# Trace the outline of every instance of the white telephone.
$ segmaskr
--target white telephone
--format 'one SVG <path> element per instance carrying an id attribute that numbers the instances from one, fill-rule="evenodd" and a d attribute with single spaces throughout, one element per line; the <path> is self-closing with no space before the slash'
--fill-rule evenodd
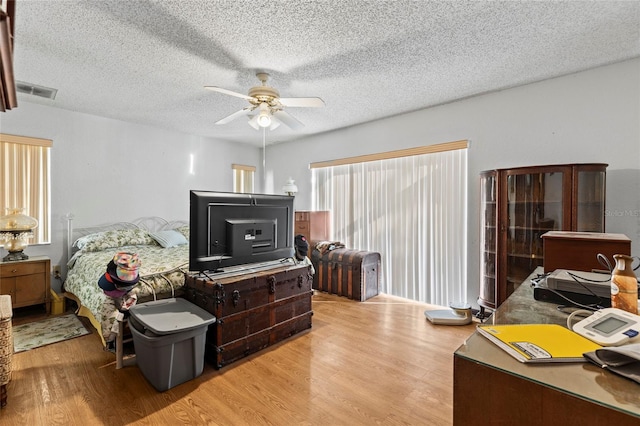
<path id="1" fill-rule="evenodd" d="M 640 316 L 615 308 L 605 308 L 595 312 L 590 316 L 580 321 L 573 326 L 573 331 L 603 346 L 618 346 L 636 341 L 640 341 Z"/>

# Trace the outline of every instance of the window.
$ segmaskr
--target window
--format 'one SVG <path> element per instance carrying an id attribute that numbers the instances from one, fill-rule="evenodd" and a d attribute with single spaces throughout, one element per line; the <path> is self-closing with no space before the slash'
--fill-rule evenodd
<path id="1" fill-rule="evenodd" d="M 233 191 L 237 193 L 252 193 L 254 190 L 254 177 L 256 168 L 253 166 L 242 165 L 236 164 L 232 164 L 233 176 Z"/>
<path id="2" fill-rule="evenodd" d="M 342 242 L 349 248 L 379 252 L 382 258 L 380 291 L 384 293 L 428 303 L 446 306 L 451 302 L 466 301 L 467 241 L 467 140 L 443 144 L 320 163 L 311 164 L 313 184 L 313 210 L 331 210 L 332 239 Z"/>
<path id="3" fill-rule="evenodd" d="M 23 213 L 38 219 L 38 227 L 33 231 L 34 237 L 29 240 L 29 244 L 50 243 L 50 167 L 49 152 L 52 145 L 52 140 L 0 134 L 0 197 L 0 215 L 6 214 L 7 208 L 24 208 Z"/>

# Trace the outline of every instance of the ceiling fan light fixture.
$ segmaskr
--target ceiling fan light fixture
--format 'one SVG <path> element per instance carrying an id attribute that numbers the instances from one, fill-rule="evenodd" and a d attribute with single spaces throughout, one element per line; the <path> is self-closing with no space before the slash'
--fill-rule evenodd
<path id="1" fill-rule="evenodd" d="M 251 117 L 248 122 L 249 125 L 256 130 L 259 130 L 260 128 L 260 127 L 257 123 L 258 115 L 255 115 Z"/>
<path id="2" fill-rule="evenodd" d="M 267 85 L 269 74 L 260 71 L 256 75 L 261 82 L 261 85 L 250 88 L 248 95 L 243 94 L 230 90 L 215 86 L 205 86 L 207 89 L 224 94 L 248 100 L 251 105 L 217 121 L 215 124 L 225 124 L 241 116 L 249 116 L 248 124 L 256 130 L 268 128 L 272 130 L 283 124 L 294 130 L 300 129 L 304 126 L 301 122 L 283 110 L 283 107 L 297 107 L 314 108 L 324 106 L 324 101 L 319 98 L 280 98 L 279 91 L 272 87 Z"/>
<path id="3" fill-rule="evenodd" d="M 271 117 L 270 117 L 268 112 L 261 112 L 258 116 L 257 122 L 260 127 L 264 127 L 265 128 L 270 126 L 271 124 Z"/>
<path id="4" fill-rule="evenodd" d="M 269 109 L 266 103 L 261 103 L 259 109 L 260 109 L 257 120 L 257 124 L 261 127 L 265 128 L 270 126 L 272 121 Z"/>

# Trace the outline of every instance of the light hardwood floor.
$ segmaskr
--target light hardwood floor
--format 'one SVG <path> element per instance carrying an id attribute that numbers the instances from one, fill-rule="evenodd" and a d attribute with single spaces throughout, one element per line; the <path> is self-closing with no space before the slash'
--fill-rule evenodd
<path id="1" fill-rule="evenodd" d="M 453 376 L 453 353 L 475 329 L 475 324 L 464 326 L 435 326 L 424 318 L 424 309 L 433 307 L 383 295 L 361 302 L 317 292 L 313 297 L 313 328 L 217 371 L 206 364 L 202 376 L 163 392 L 157 392 L 146 380 L 135 363 L 116 371 L 114 355 L 104 351 L 96 333 L 14 355 L 13 378 L 8 387 L 8 405 L 0 411 L 0 425 L 176 425 L 448 425 L 452 424 Z"/>

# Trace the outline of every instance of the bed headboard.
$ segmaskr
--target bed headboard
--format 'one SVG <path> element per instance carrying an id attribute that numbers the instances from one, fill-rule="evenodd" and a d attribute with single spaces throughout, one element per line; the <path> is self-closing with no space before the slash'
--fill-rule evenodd
<path id="1" fill-rule="evenodd" d="M 189 221 L 179 220 L 169 221 L 160 217 L 154 216 L 138 218 L 130 222 L 119 222 L 107 223 L 90 227 L 78 228 L 73 228 L 73 215 L 69 214 L 67 217 L 67 261 L 72 257 L 74 250 L 73 244 L 78 238 L 95 233 L 112 230 L 141 229 L 151 232 L 173 229 L 189 225 Z"/>

